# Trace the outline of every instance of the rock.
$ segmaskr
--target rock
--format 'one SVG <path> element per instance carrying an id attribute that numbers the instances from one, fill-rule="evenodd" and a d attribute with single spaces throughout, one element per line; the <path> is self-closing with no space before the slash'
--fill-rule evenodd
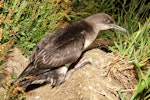
<path id="1" fill-rule="evenodd" d="M 51 88 L 49 84 L 46 85 L 42 87 L 36 89 L 29 92 L 29 94 L 33 94 L 32 95 L 28 95 L 28 100 L 71 100 L 119 100 L 119 98 L 117 92 L 121 89 L 125 89 L 125 86 L 109 74 L 110 75 L 106 75 L 107 71 L 108 73 L 107 67 L 111 65 L 113 63 L 114 55 L 113 53 L 106 53 L 98 49 L 94 49 L 85 53 L 83 57 L 89 59 L 89 60 L 92 64 L 91 65 L 87 65 L 75 72 L 71 78 L 67 81 L 61 85 L 54 88 Z"/>
<path id="2" fill-rule="evenodd" d="M 134 67 L 133 65 L 122 58 L 117 54 L 110 53 L 106 53 L 98 49 L 94 49 L 87 51 L 82 57 L 88 59 L 91 63 L 91 65 L 89 64 L 76 71 L 71 78 L 64 83 L 59 86 L 52 88 L 51 88 L 50 84 L 45 85 L 33 90 L 29 91 L 27 94 L 27 100 L 120 100 L 118 95 L 118 91 L 123 90 L 127 90 L 127 91 L 122 93 L 128 98 L 131 96 L 133 91 L 128 91 L 128 88 L 129 89 L 133 90 L 136 84 L 135 81 L 136 81 Z M 6 64 L 7 66 L 6 70 L 7 70 L 12 73 L 14 73 L 18 76 L 21 73 L 28 63 L 28 59 L 23 56 L 21 52 L 21 51 L 16 48 L 15 47 L 14 52 L 11 53 Z"/>
<path id="3" fill-rule="evenodd" d="M 20 76 L 20 74 L 24 69 L 27 65 L 28 63 L 28 59 L 26 58 L 25 57 L 22 53 L 20 49 L 16 48 L 15 49 L 14 47 L 13 52 L 8 53 L 7 58 L 8 58 L 5 64 L 5 68 L 7 68 L 4 70 L 7 70 L 12 73 L 13 73 L 18 76 L 19 74 Z"/>
<path id="4" fill-rule="evenodd" d="M 24 69 L 28 63 L 28 59 L 24 57 L 20 49 L 16 48 L 14 48 L 12 52 L 8 53 L 7 58 L 7 59 L 3 65 L 4 67 L 5 65 L 5 67 L 4 71 L 0 74 L 0 81 L 1 79 L 0 84 L 0 92 L 4 91 L 4 90 L 1 85 L 4 81 L 5 82 L 10 83 L 12 80 L 11 76 L 12 74 L 16 76 L 19 76 L 20 74 Z"/>

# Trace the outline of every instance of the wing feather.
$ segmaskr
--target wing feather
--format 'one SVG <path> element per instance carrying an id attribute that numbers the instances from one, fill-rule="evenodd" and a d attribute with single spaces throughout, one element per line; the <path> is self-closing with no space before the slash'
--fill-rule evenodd
<path id="1" fill-rule="evenodd" d="M 84 42 L 85 41 L 84 38 L 83 34 L 78 34 L 73 36 L 66 36 L 64 37 L 65 34 L 61 35 L 63 34 L 59 31 L 54 32 L 52 35 L 49 35 L 42 39 L 37 46 L 34 51 L 30 59 L 30 61 L 33 61 L 35 66 L 38 68 L 52 68 L 59 67 L 66 64 L 70 63 L 74 63 L 80 56 L 82 53 Z M 71 34 L 70 32 L 69 34 Z M 66 34 L 67 35 L 67 32 Z"/>

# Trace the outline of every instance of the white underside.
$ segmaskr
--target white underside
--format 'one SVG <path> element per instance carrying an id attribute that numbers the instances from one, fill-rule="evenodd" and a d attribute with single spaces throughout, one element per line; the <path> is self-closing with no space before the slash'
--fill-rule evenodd
<path id="1" fill-rule="evenodd" d="M 84 49 L 86 49 L 91 43 L 91 41 L 87 40 L 85 40 Z M 92 42 L 93 42 L 93 41 L 92 40 Z"/>
<path id="2" fill-rule="evenodd" d="M 67 73 L 68 69 L 66 66 L 62 66 L 64 67 L 60 67 L 58 70 L 58 73 L 65 74 Z"/>

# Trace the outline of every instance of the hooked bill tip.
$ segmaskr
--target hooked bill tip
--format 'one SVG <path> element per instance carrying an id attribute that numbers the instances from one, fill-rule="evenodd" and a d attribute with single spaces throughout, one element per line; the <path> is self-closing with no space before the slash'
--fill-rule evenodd
<path id="1" fill-rule="evenodd" d="M 117 29 L 124 32 L 128 33 L 128 30 L 122 27 L 115 24 L 113 24 L 113 28 Z"/>

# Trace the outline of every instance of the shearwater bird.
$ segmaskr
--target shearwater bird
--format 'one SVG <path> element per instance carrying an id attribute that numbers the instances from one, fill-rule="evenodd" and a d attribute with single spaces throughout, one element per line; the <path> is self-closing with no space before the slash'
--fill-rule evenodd
<path id="1" fill-rule="evenodd" d="M 83 66 L 88 63 L 88 61 L 84 59 L 80 59 L 80 58 L 82 54 L 86 49 L 96 38 L 101 30 L 105 30 L 114 28 L 119 30 L 122 31 L 127 32 L 127 30 L 115 24 L 114 19 L 110 16 L 108 14 L 102 13 L 97 13 L 68 26 L 64 28 L 59 29 L 49 34 L 40 41 L 35 48 L 30 58 L 30 61 L 28 65 L 20 75 L 15 81 L 20 87 L 28 87 L 29 85 L 36 84 L 49 83 L 53 86 L 59 85 L 71 77 L 71 76 L 75 71 Z M 69 68 L 73 63 L 74 65 L 73 69 L 75 69 L 70 72 L 68 72 Z"/>

